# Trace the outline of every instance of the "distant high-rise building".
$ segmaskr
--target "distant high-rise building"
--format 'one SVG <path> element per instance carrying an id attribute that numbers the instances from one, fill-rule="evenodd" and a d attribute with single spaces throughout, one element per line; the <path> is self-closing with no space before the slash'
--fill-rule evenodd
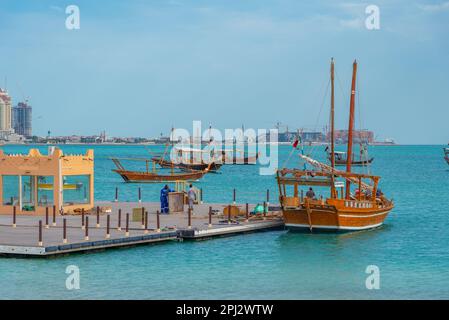
<path id="1" fill-rule="evenodd" d="M 32 137 L 32 107 L 26 102 L 19 102 L 17 106 L 13 107 L 13 127 L 16 134 L 22 135 L 26 137 Z"/>
<path id="2" fill-rule="evenodd" d="M 11 98 L 7 92 L 7 91 L 1 88 L 0 89 L 0 133 L 8 133 L 12 131 L 11 120 L 11 104 L 12 106 Z"/>

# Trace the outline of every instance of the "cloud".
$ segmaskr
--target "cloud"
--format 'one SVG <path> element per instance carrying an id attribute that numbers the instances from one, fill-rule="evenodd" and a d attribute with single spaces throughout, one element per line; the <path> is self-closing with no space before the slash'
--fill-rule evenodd
<path id="1" fill-rule="evenodd" d="M 356 19 L 339 20 L 340 26 L 344 27 L 345 28 L 355 29 L 359 29 L 363 28 L 363 20 L 360 18 L 354 18 Z"/>
<path id="2" fill-rule="evenodd" d="M 64 12 L 64 9 L 58 6 L 52 5 L 51 4 L 50 9 L 58 12 Z"/>
<path id="3" fill-rule="evenodd" d="M 449 1 L 448 1 L 437 4 L 422 4 L 418 5 L 419 8 L 424 11 L 431 12 L 438 12 L 442 11 L 449 10 Z"/>

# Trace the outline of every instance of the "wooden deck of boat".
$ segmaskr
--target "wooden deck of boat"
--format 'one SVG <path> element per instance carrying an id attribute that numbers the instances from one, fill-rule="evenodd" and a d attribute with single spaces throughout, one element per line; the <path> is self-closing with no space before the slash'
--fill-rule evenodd
<path id="1" fill-rule="evenodd" d="M 156 212 L 159 208 L 159 203 L 115 202 L 100 202 L 95 205 L 102 207 L 111 207 L 110 220 L 110 238 L 106 239 L 106 214 L 100 214 L 100 226 L 96 227 L 96 214 L 85 215 L 89 217 L 89 240 L 85 240 L 85 231 L 81 227 L 81 215 L 56 216 L 56 226 L 52 226 L 52 216 L 49 217 L 49 227 L 45 229 L 45 216 L 18 215 L 15 229 L 12 225 L 12 215 L 0 215 L 0 256 L 21 257 L 45 257 L 62 255 L 79 252 L 100 251 L 106 249 L 167 242 L 177 240 L 202 239 L 225 236 L 236 235 L 251 232 L 285 228 L 282 218 L 276 216 L 253 220 L 228 223 L 227 218 L 222 216 L 212 215 L 212 223 L 210 227 L 208 213 L 210 207 L 221 212 L 227 204 L 202 204 L 194 206 L 194 213 L 191 217 L 191 227 L 188 229 L 188 218 L 187 209 L 182 213 L 160 214 L 160 232 L 156 230 Z M 132 221 L 132 209 L 137 207 L 144 207 L 148 214 L 148 231 L 144 230 L 140 221 Z M 67 243 L 63 243 L 63 218 L 66 218 L 67 226 Z M 39 220 L 42 220 L 42 246 L 38 245 L 39 225 Z M 125 236 L 126 213 L 130 213 L 129 228 L 129 235 Z M 121 231 L 117 230 L 119 207 L 122 211 L 121 222 Z M 255 205 L 249 205 L 251 211 Z"/>

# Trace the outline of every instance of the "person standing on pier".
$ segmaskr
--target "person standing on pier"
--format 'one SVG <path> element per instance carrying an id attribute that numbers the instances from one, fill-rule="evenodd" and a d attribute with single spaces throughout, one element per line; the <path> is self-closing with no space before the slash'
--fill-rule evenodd
<path id="1" fill-rule="evenodd" d="M 169 212 L 168 196 L 169 192 L 170 192 L 174 191 L 170 189 L 168 185 L 166 185 L 161 189 L 160 194 L 161 212 L 162 213 L 168 214 Z"/>
<path id="2" fill-rule="evenodd" d="M 194 189 L 192 184 L 190 184 L 189 187 L 188 194 L 187 192 L 188 197 L 188 201 L 189 209 L 193 211 L 193 204 L 196 199 L 196 193 Z"/>

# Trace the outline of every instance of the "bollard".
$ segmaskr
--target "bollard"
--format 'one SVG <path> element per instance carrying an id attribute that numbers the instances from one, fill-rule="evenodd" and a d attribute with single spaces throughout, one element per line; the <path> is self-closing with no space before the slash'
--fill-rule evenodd
<path id="1" fill-rule="evenodd" d="M 100 208 L 98 205 L 96 208 L 96 227 L 99 228 L 100 226 Z"/>
<path id="2" fill-rule="evenodd" d="M 110 216 L 111 215 L 107 214 L 106 223 L 107 223 L 106 228 L 106 239 L 109 239 L 110 237 Z"/>
<path id="3" fill-rule="evenodd" d="M 246 203 L 246 210 L 245 212 L 246 222 L 250 221 L 249 220 L 249 205 L 250 204 Z"/>
<path id="4" fill-rule="evenodd" d="M 66 218 L 63 218 L 63 243 L 66 244 L 67 242 L 67 237 L 66 222 Z"/>
<path id="5" fill-rule="evenodd" d="M 142 207 L 141 212 L 141 228 L 144 229 L 145 229 L 145 209 L 146 208 Z"/>
<path id="6" fill-rule="evenodd" d="M 203 190 L 204 189 L 200 188 L 200 203 L 203 204 Z"/>
<path id="7" fill-rule="evenodd" d="M 45 228 L 48 229 L 49 229 L 49 212 L 48 207 L 44 208 L 46 209 L 45 218 Z"/>
<path id="8" fill-rule="evenodd" d="M 212 208 L 210 205 L 209 210 L 209 222 L 208 226 L 209 228 L 212 227 Z"/>
<path id="9" fill-rule="evenodd" d="M 85 240 L 88 241 L 89 239 L 89 219 L 88 215 L 85 219 Z"/>
<path id="10" fill-rule="evenodd" d="M 120 231 L 121 231 L 121 209 L 119 209 L 118 212 L 118 225 L 117 230 Z"/>
<path id="11" fill-rule="evenodd" d="M 38 238 L 38 246 L 43 246 L 43 242 L 42 225 L 42 220 L 39 220 Z"/>
<path id="12" fill-rule="evenodd" d="M 13 222 L 12 227 L 15 228 L 16 228 L 16 206 L 14 206 L 13 209 Z"/>
<path id="13" fill-rule="evenodd" d="M 57 206 L 53 205 L 52 216 L 52 226 L 56 226 L 56 207 Z"/>
<path id="14" fill-rule="evenodd" d="M 189 208 L 188 211 L 188 229 L 191 229 L 192 225 L 191 227 L 191 208 Z"/>
<path id="15" fill-rule="evenodd" d="M 228 224 L 231 224 L 231 205 L 228 205 Z"/>
<path id="16" fill-rule="evenodd" d="M 127 213 L 126 216 L 126 223 L 125 236 L 129 236 L 129 213 Z"/>
<path id="17" fill-rule="evenodd" d="M 270 191 L 271 190 L 267 189 L 266 196 L 267 208 L 269 206 L 270 198 Z"/>
<path id="18" fill-rule="evenodd" d="M 266 210 L 267 206 L 266 208 L 266 203 L 264 200 L 263 207 L 263 218 L 265 221 L 266 214 Z"/>
<path id="19" fill-rule="evenodd" d="M 236 204 L 236 190 L 234 187 L 233 192 L 233 204 Z"/>
<path id="20" fill-rule="evenodd" d="M 160 213 L 158 209 L 156 214 L 157 218 L 157 227 L 156 231 L 159 232 L 160 232 Z"/>
<path id="21" fill-rule="evenodd" d="M 114 202 L 118 202 L 118 187 L 116 187 L 115 190 L 115 198 Z"/>
<path id="22" fill-rule="evenodd" d="M 84 208 L 82 208 L 81 215 L 81 229 L 84 230 L 85 228 L 85 213 Z"/>
<path id="23" fill-rule="evenodd" d="M 138 202 L 141 203 L 142 202 L 141 199 L 141 189 L 139 186 L 138 191 Z"/>
<path id="24" fill-rule="evenodd" d="M 144 225 L 144 233 L 147 234 L 149 232 L 148 227 L 148 211 L 145 212 Z"/>

